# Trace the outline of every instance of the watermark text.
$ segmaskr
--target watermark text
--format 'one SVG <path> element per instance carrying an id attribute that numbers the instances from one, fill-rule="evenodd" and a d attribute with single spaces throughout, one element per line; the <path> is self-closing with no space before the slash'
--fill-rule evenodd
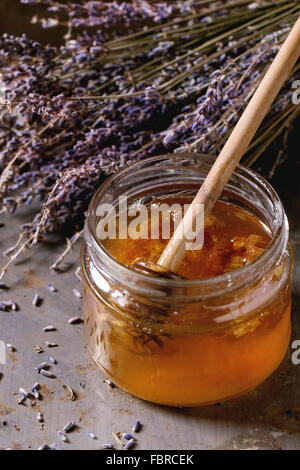
<path id="1" fill-rule="evenodd" d="M 129 203 L 126 196 L 119 197 L 117 208 L 109 203 L 99 204 L 96 214 L 99 218 L 97 225 L 96 232 L 97 237 L 101 240 L 112 239 L 150 239 L 154 240 L 163 239 L 169 240 L 172 235 L 177 239 L 184 239 L 187 241 L 185 250 L 194 250 L 203 248 L 204 238 L 204 204 L 198 204 L 195 205 L 174 203 L 173 204 L 161 203 L 154 203 L 146 205 L 139 202 Z M 186 220 L 193 220 L 192 224 Z M 188 219 L 184 216 L 188 215 Z"/>
<path id="2" fill-rule="evenodd" d="M 4 341 L 0 341 L 0 364 L 4 365 L 5 363 L 6 365 L 6 345 Z"/>

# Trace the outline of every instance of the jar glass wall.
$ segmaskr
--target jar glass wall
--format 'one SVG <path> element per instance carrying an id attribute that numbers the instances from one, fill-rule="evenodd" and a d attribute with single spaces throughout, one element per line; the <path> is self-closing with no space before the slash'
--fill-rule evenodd
<path id="1" fill-rule="evenodd" d="M 258 218 L 272 232 L 272 239 L 264 252 L 256 259 L 240 269 L 208 279 L 196 280 L 172 280 L 150 277 L 133 271 L 113 258 L 96 234 L 98 204 L 108 203 L 117 206 L 120 196 L 127 196 L 130 204 L 142 198 L 179 197 L 184 193 L 195 194 L 215 160 L 211 157 L 195 154 L 181 154 L 155 157 L 136 164 L 111 177 L 97 192 L 91 203 L 86 223 L 81 257 L 84 300 L 85 340 L 92 357 L 112 381 L 135 396 L 157 403 L 180 406 L 190 406 L 219 402 L 239 395 L 255 387 L 273 372 L 284 357 L 290 337 L 290 284 L 292 259 L 288 241 L 288 224 L 281 201 L 271 186 L 258 174 L 239 166 L 227 185 L 220 199 L 238 206 Z"/>

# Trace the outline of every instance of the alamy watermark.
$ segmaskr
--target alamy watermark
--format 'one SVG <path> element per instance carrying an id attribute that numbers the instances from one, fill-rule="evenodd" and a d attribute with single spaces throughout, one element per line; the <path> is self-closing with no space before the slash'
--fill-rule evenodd
<path id="1" fill-rule="evenodd" d="M 296 90 L 292 93 L 292 102 L 295 106 L 296 105 L 300 104 L 300 80 L 294 80 L 292 84 L 292 89 Z"/>
<path id="2" fill-rule="evenodd" d="M 101 240 L 112 239 L 170 239 L 173 231 L 176 239 L 183 239 L 187 240 L 185 250 L 191 250 L 202 249 L 204 241 L 204 204 L 198 204 L 195 205 L 174 203 L 170 205 L 166 203 L 152 203 L 147 205 L 139 202 L 129 203 L 126 196 L 119 197 L 117 208 L 109 203 L 99 204 L 95 214 L 100 218 L 97 224 L 96 233 L 97 237 Z M 185 219 L 180 223 L 188 210 L 193 220 L 192 228 L 187 224 Z"/>
<path id="3" fill-rule="evenodd" d="M 291 359 L 292 363 L 295 365 L 299 365 L 300 363 L 300 340 L 294 340 L 291 346 L 291 348 L 295 350 L 292 354 Z"/>
<path id="4" fill-rule="evenodd" d="M 6 88 L 5 84 L 2 79 L 0 74 L 0 105 L 6 103 Z"/>
<path id="5" fill-rule="evenodd" d="M 6 364 L 6 346 L 5 342 L 0 340 L 0 364 Z"/>

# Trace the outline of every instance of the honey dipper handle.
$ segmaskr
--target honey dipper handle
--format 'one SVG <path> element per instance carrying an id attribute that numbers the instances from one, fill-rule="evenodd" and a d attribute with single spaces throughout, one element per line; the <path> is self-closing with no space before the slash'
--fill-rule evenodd
<path id="1" fill-rule="evenodd" d="M 300 17 L 299 17 L 265 75 L 259 86 L 236 125 L 219 155 L 187 211 L 160 257 L 158 264 L 172 271 L 176 271 L 185 254 L 185 242 L 184 233 L 189 233 L 195 223 L 197 204 L 204 204 L 205 218 L 209 215 L 215 203 L 247 148 L 254 135 L 269 109 L 300 55 Z"/>

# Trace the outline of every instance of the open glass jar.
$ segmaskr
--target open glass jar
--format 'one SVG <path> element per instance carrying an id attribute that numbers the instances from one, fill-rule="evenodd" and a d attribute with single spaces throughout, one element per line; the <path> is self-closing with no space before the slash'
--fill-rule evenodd
<path id="1" fill-rule="evenodd" d="M 232 272 L 201 280 L 173 280 L 151 277 L 133 271 L 115 259 L 96 236 L 98 204 L 108 203 L 117 206 L 119 196 L 127 196 L 132 203 L 143 198 L 154 198 L 168 195 L 178 197 L 184 192 L 195 194 L 212 166 L 213 157 L 196 154 L 181 154 L 155 157 L 133 165 L 108 179 L 96 193 L 90 205 L 85 228 L 85 237 L 81 254 L 86 344 L 94 360 L 114 383 L 132 394 L 148 401 L 175 406 L 195 406 L 224 401 L 254 388 L 272 373 L 284 357 L 290 339 L 290 288 L 292 257 L 288 242 L 288 223 L 281 201 L 271 186 L 255 172 L 239 166 L 226 186 L 220 199 L 242 208 L 256 217 L 269 228 L 273 237 L 264 252 L 252 262 Z M 152 314 L 156 312 L 169 312 L 164 316 Z"/>

